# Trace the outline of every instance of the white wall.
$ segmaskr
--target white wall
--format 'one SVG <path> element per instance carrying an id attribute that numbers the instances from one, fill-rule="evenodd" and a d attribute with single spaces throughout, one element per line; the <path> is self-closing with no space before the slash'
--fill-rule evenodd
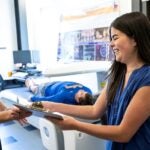
<path id="1" fill-rule="evenodd" d="M 132 0 L 119 0 L 120 6 L 120 15 L 124 14 L 125 13 L 133 11 L 132 10 Z"/>
<path id="2" fill-rule="evenodd" d="M 6 47 L 6 49 L 0 49 L 0 74 L 4 75 L 2 76 L 7 76 L 7 72 L 12 70 L 13 64 L 12 54 L 12 50 L 16 49 L 17 45 L 16 40 L 15 20 L 14 12 L 13 1 L 13 0 L 0 0 L 0 47 Z"/>
<path id="3" fill-rule="evenodd" d="M 39 49 L 41 53 L 41 57 L 40 58 L 41 60 L 42 70 L 45 70 L 52 67 L 57 64 L 57 58 L 56 60 L 57 55 L 58 37 L 59 30 L 60 31 L 66 31 L 73 30 L 86 29 L 98 27 L 103 26 L 109 26 L 113 19 L 117 17 L 120 14 L 131 11 L 131 0 L 117 0 L 115 1 L 119 1 L 120 8 L 120 12 L 113 13 L 102 17 L 104 19 L 97 19 L 97 17 L 91 17 L 77 21 L 69 24 L 61 24 L 61 15 L 63 11 L 69 11 L 67 10 L 73 11 L 79 8 L 80 6 L 80 9 L 87 7 L 91 8 L 96 6 L 93 6 L 93 1 L 92 2 L 91 6 L 86 6 L 81 3 L 82 4 L 73 1 L 75 0 L 55 0 L 57 1 L 49 0 L 26 0 L 27 4 L 27 8 L 28 12 L 27 16 L 27 20 L 29 32 L 28 34 L 29 36 L 29 48 L 32 49 Z M 98 0 L 100 1 L 94 1 L 96 3 L 100 2 L 99 3 L 100 6 L 106 2 L 102 1 Z M 104 0 L 109 4 L 110 4 L 110 0 Z M 91 0 L 86 1 L 91 3 Z M 69 8 L 70 5 L 70 9 Z"/>
<path id="4" fill-rule="evenodd" d="M 55 2 L 56 1 L 50 0 L 26 0 L 27 7 L 27 22 L 29 31 L 28 36 L 29 34 L 29 48 L 31 49 L 35 49 L 40 50 L 40 54 L 41 54 L 40 58 L 41 64 L 42 66 L 40 67 L 44 68 L 48 66 L 53 66 L 56 61 L 57 53 L 58 38 L 59 26 L 59 18 L 60 16 L 59 11 Z"/>
<path id="5" fill-rule="evenodd" d="M 31 10 L 35 10 L 29 12 L 29 16 L 31 16 L 34 21 L 34 22 L 30 28 L 29 26 L 29 31 L 30 35 L 29 40 L 29 48 L 32 49 L 41 49 L 42 52 L 41 55 L 42 66 L 45 70 L 45 67 L 50 67 L 55 65 L 56 60 L 57 50 L 58 34 L 60 26 L 59 25 L 60 17 L 59 13 L 59 8 L 61 8 L 59 1 L 59 0 L 55 1 L 51 0 L 25 0 L 28 2 L 33 2 L 33 4 L 31 8 Z M 7 72 L 12 70 L 13 69 L 13 65 L 12 50 L 17 49 L 15 22 L 13 0 L 0 0 L 0 47 L 4 46 L 7 49 L 3 50 L 0 49 L 0 73 L 5 76 L 7 75 Z M 119 0 L 120 6 L 120 14 L 126 13 L 131 11 L 131 0 Z M 47 14 L 47 15 L 45 19 L 41 16 L 39 16 L 38 12 L 35 8 L 44 2 L 49 4 L 44 6 L 46 8 L 42 15 Z M 42 26 L 45 25 L 45 28 L 42 30 L 40 27 Z M 40 18 L 43 18 L 41 22 Z M 85 23 L 83 27 L 86 27 Z"/>

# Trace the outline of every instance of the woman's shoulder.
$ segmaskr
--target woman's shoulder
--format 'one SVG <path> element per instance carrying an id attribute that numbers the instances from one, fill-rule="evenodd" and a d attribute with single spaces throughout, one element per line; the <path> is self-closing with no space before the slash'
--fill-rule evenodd
<path id="1" fill-rule="evenodd" d="M 146 74 L 144 75 L 149 74 L 150 74 L 150 65 L 145 65 L 140 68 L 136 70 L 135 69 L 135 73 L 142 74 Z"/>
<path id="2" fill-rule="evenodd" d="M 145 65 L 142 70 L 143 73 L 147 76 L 149 76 L 150 74 L 150 65 Z"/>
<path id="3" fill-rule="evenodd" d="M 141 77 L 141 82 L 145 85 L 149 85 L 150 87 L 150 65 L 145 65 L 142 69 L 139 75 L 139 81 Z"/>
<path id="4" fill-rule="evenodd" d="M 134 71 L 130 79 L 131 83 L 130 81 L 130 86 L 132 83 L 135 87 L 136 84 L 138 87 L 146 86 L 149 86 L 150 84 L 150 66 L 148 65 L 144 65 L 144 66 Z"/>

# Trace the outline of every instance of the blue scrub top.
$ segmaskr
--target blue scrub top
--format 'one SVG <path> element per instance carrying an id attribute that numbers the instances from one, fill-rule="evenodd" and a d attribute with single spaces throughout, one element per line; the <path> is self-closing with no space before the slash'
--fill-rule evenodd
<path id="1" fill-rule="evenodd" d="M 140 68 L 135 70 L 130 77 L 128 81 L 127 85 L 123 91 L 122 90 L 122 84 L 124 83 L 120 83 L 114 101 L 111 105 L 108 106 L 107 115 L 108 120 L 107 120 L 109 125 L 119 125 L 121 122 L 124 114 L 130 102 L 136 91 L 142 87 L 146 86 L 150 86 L 150 66 L 146 65 L 144 65 L 144 66 Z M 137 132 L 128 143 L 122 143 L 110 141 L 107 141 L 106 149 L 109 150 L 149 150 L 150 148 L 150 118 L 148 118 L 139 129 Z"/>

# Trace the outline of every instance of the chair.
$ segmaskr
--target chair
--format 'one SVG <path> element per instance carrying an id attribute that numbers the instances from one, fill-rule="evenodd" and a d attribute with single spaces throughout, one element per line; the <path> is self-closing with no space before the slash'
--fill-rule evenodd
<path id="1" fill-rule="evenodd" d="M 0 91 L 6 89 L 16 88 L 21 86 L 21 85 L 13 82 L 13 80 L 8 80 L 8 81 L 12 81 L 8 83 L 7 84 L 7 80 L 5 80 L 3 78 L 1 74 L 0 75 Z"/>

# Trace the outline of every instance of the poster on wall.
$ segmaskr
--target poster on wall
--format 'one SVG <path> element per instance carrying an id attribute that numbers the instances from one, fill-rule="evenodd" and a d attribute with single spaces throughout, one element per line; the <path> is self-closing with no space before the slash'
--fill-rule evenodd
<path id="1" fill-rule="evenodd" d="M 66 61 L 64 62 L 71 61 L 88 61 L 86 60 L 93 61 L 103 61 L 107 60 L 109 61 L 113 60 L 113 54 L 109 45 L 109 40 L 108 27 L 105 27 L 101 28 L 97 28 L 86 30 L 82 30 L 70 32 L 63 33 L 59 34 L 59 43 L 57 57 L 57 61 Z"/>
<path id="2" fill-rule="evenodd" d="M 57 61 L 69 62 L 72 61 L 110 61 L 114 59 L 114 58 L 113 54 L 109 45 L 109 26 L 113 19 L 119 15 L 119 5 L 117 0 L 108 0 L 104 2 L 101 1 L 102 3 L 90 9 L 86 9 L 86 8 L 82 9 L 82 14 L 76 15 L 77 16 L 73 15 L 66 16 L 68 15 L 61 16 L 62 22 L 62 29 L 59 34 L 59 38 L 57 56 Z"/>

